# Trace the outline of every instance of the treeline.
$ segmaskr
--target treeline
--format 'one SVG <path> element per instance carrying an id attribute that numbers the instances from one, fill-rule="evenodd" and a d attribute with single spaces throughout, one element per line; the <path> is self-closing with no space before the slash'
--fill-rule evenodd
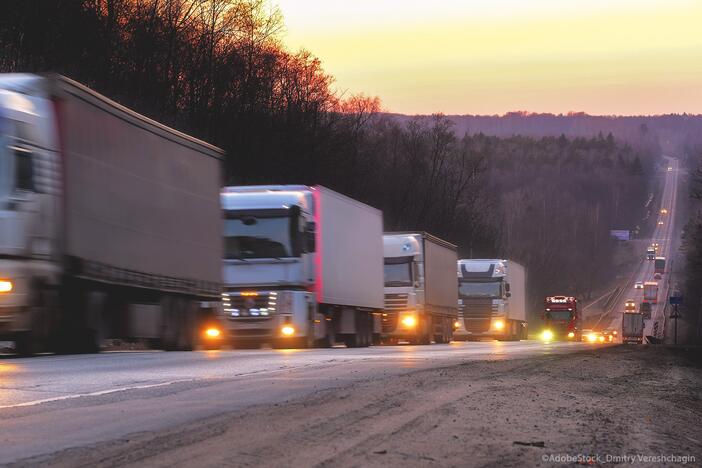
<path id="1" fill-rule="evenodd" d="M 539 137 L 563 134 L 572 138 L 581 137 L 590 138 L 602 134 L 612 133 L 615 138 L 641 150 L 652 151 L 658 154 L 681 155 L 686 147 L 702 144 L 702 115 L 674 114 L 651 116 L 594 116 L 579 112 L 560 114 L 521 112 L 510 112 L 503 115 L 452 115 L 447 117 L 455 124 L 456 132 L 473 134 L 482 133 L 494 136 L 509 137 L 515 135 Z M 395 115 L 398 120 L 405 121 L 411 117 Z"/>
<path id="2" fill-rule="evenodd" d="M 218 145 L 227 151 L 225 183 L 293 183 L 322 184 L 384 210 L 387 230 L 423 229 L 460 244 L 462 257 L 508 257 L 524 263 L 529 269 L 533 302 L 547 293 L 587 294 L 605 284 L 611 271 L 613 243 L 608 234 L 611 228 L 633 228 L 640 218 L 647 189 L 644 174 L 651 169 L 652 150 L 619 143 L 607 132 L 587 138 L 509 136 L 502 138 L 457 130 L 455 121 L 441 115 L 402 119 L 381 112 L 379 99 L 363 96 L 342 96 L 334 90 L 333 79 L 311 53 L 287 51 L 281 40 L 282 15 L 264 0 L 7 0 L 0 3 L 0 71 L 59 71 L 149 116 Z"/>
<path id="3" fill-rule="evenodd" d="M 688 335 L 680 341 L 698 343 L 702 342 L 702 146 L 688 148 L 686 164 L 689 170 L 688 189 L 689 194 L 688 209 L 689 218 L 684 228 L 682 246 L 684 254 L 684 265 L 682 282 L 678 285 L 683 293 L 684 303 L 682 307 L 682 320 L 687 323 L 687 329 Z"/>

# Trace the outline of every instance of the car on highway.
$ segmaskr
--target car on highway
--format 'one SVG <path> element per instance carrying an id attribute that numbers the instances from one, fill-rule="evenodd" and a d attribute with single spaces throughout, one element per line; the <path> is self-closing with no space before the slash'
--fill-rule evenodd
<path id="1" fill-rule="evenodd" d="M 641 281 L 636 281 L 634 285 L 634 289 L 643 289 L 643 282 Z"/>
<path id="2" fill-rule="evenodd" d="M 614 342 L 618 334 L 617 330 L 611 329 L 604 329 L 602 332 L 602 336 L 604 337 L 604 341 L 607 342 Z"/>
<path id="3" fill-rule="evenodd" d="M 658 280 L 662 278 L 662 274 L 658 272 L 656 272 L 653 276 L 653 278 Z"/>
<path id="4" fill-rule="evenodd" d="M 597 332 L 593 330 L 587 329 L 582 330 L 582 336 L 581 341 L 592 343 L 597 343 L 597 342 L 601 343 L 605 342 L 605 338 L 602 332 Z"/>
<path id="5" fill-rule="evenodd" d="M 635 311 L 636 309 L 636 302 L 632 299 L 626 299 L 624 307 L 625 311 Z"/>
<path id="6" fill-rule="evenodd" d="M 659 220 L 658 223 L 659 226 L 661 226 L 665 223 L 661 220 Z"/>
<path id="7" fill-rule="evenodd" d="M 651 318 L 652 308 L 652 304 L 649 302 L 641 302 L 639 308 L 639 312 L 643 314 L 644 315 L 644 319 L 649 319 Z"/>
<path id="8" fill-rule="evenodd" d="M 668 172 L 672 172 L 673 168 L 669 166 L 667 169 Z"/>
<path id="9" fill-rule="evenodd" d="M 662 208 L 659 213 L 663 215 L 668 214 L 668 210 L 666 208 Z"/>

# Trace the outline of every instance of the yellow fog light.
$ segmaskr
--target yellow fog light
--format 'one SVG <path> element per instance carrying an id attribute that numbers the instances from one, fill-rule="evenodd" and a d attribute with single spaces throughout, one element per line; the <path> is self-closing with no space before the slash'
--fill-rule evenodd
<path id="1" fill-rule="evenodd" d="M 295 330 L 293 326 L 289 325 L 286 325 L 282 327 L 281 331 L 283 335 L 288 336 L 292 336 L 295 332 Z"/>
<path id="2" fill-rule="evenodd" d="M 589 334 L 587 337 L 588 341 L 593 342 L 595 342 L 597 338 L 595 334 Z"/>
<path id="3" fill-rule="evenodd" d="M 494 322 L 493 325 L 496 330 L 500 330 L 504 329 L 505 325 L 505 322 L 502 320 L 498 320 Z"/>
<path id="4" fill-rule="evenodd" d="M 458 329 L 460 327 L 460 323 L 459 321 L 455 321 L 453 325 L 454 327 L 454 329 Z"/>
<path id="5" fill-rule="evenodd" d="M 544 330 L 541 335 L 542 339 L 545 341 L 550 341 L 552 340 L 554 336 L 552 331 L 548 330 Z"/>
<path id="6" fill-rule="evenodd" d="M 417 322 L 415 317 L 413 316 L 404 316 L 401 321 L 402 324 L 407 327 L 415 327 Z"/>
<path id="7" fill-rule="evenodd" d="M 220 336 L 221 334 L 220 330 L 216 328 L 212 327 L 207 329 L 206 329 L 205 333 L 207 337 L 212 338 L 216 338 Z"/>
<path id="8" fill-rule="evenodd" d="M 569 337 L 567 338 L 574 338 L 575 336 L 574 332 L 569 332 L 567 336 Z"/>
<path id="9" fill-rule="evenodd" d="M 604 342 L 605 341 L 605 337 L 601 335 L 598 338 L 600 342 Z"/>
<path id="10" fill-rule="evenodd" d="M 13 285 L 12 281 L 8 280 L 0 280 L 0 293 L 4 293 L 11 292 L 13 289 Z"/>

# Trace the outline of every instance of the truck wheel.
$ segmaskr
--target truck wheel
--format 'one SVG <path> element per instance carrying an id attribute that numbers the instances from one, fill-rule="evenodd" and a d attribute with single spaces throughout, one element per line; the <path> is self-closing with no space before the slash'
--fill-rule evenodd
<path id="1" fill-rule="evenodd" d="M 183 309 L 180 315 L 179 328 L 177 350 L 182 351 L 192 351 L 194 348 L 196 339 L 198 307 L 196 302 L 191 299 L 182 299 L 179 306 Z"/>
<path id="2" fill-rule="evenodd" d="M 56 308 L 55 294 L 53 294 L 44 286 L 38 285 L 33 288 L 32 303 L 29 310 L 30 318 L 30 330 L 20 333 L 15 340 L 15 348 L 17 353 L 21 356 L 33 356 L 34 354 L 47 351 L 50 347 L 50 340 L 54 332 L 53 319 Z"/>
<path id="3" fill-rule="evenodd" d="M 171 296 L 164 296 L 161 301 L 162 328 L 161 335 L 161 341 L 163 349 L 167 351 L 172 351 L 177 350 L 179 342 L 179 335 L 182 310 L 179 299 Z"/>
<path id="4" fill-rule="evenodd" d="M 103 342 L 107 334 L 107 329 L 105 317 L 106 305 L 106 293 L 99 291 L 91 291 L 86 294 L 84 303 L 85 317 L 84 325 L 79 332 L 78 352 L 83 353 L 99 353 Z"/>

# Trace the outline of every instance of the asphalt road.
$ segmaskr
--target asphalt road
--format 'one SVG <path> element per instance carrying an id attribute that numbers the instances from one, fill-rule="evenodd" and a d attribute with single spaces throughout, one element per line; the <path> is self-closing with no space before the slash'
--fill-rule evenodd
<path id="1" fill-rule="evenodd" d="M 173 352 L 125 352 L 94 355 L 59 356 L 7 359 L 0 362 L 0 465 L 25 458 L 117 439 L 136 432 L 162 430 L 208 417 L 264 404 L 271 405 L 302 397 L 317 391 L 414 371 L 448 366 L 479 360 L 503 360 L 553 355 L 587 349 L 597 346 L 584 343 L 543 343 L 535 341 L 517 342 L 470 342 L 425 346 L 389 346 L 360 349 L 264 350 L 210 351 L 185 353 Z"/>
<path id="2" fill-rule="evenodd" d="M 654 281 L 659 283 L 658 303 L 653 305 L 651 319 L 645 321 L 644 336 L 652 336 L 663 337 L 665 324 L 664 312 L 667 299 L 668 273 L 670 269 L 670 261 L 676 239 L 674 218 L 677 213 L 676 209 L 679 175 L 679 160 L 671 158 L 665 158 L 671 171 L 664 167 L 665 175 L 664 186 L 659 210 L 666 209 L 668 214 L 657 212 L 652 213 L 657 224 L 650 239 L 637 254 L 641 255 L 641 260 L 637 267 L 626 281 L 615 299 L 611 310 L 599 317 L 588 317 L 587 328 L 598 329 L 608 328 L 617 330 L 621 330 L 622 315 L 624 311 L 625 300 L 632 299 L 636 302 L 638 308 L 643 299 L 643 289 L 635 289 L 635 282 L 641 282 Z M 646 246 L 656 241 L 660 245 L 658 255 L 666 258 L 666 273 L 658 280 L 654 279 L 654 261 L 645 260 Z"/>

